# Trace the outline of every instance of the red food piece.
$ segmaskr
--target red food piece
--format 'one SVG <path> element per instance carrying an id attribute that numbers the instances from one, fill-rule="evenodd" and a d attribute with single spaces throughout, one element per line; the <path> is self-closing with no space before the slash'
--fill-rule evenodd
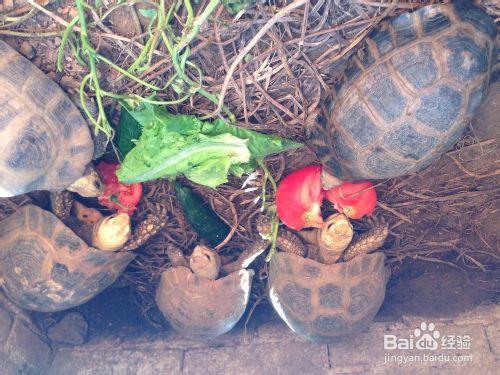
<path id="1" fill-rule="evenodd" d="M 119 183 L 116 172 L 120 165 L 116 163 L 114 164 L 104 162 L 100 162 L 96 168 L 105 186 L 103 194 L 98 199 L 99 203 L 104 206 L 124 213 L 132 214 L 142 195 L 142 186 L 140 183 L 128 184 Z"/>
<path id="2" fill-rule="evenodd" d="M 299 230 L 305 227 L 320 227 L 323 222 L 321 214 L 321 205 L 324 198 L 324 193 L 321 186 L 321 166 L 311 165 L 295 171 L 285 177 L 280 183 L 277 190 L 276 199 L 277 212 L 279 217 L 284 224 L 292 229 Z"/>
<path id="3" fill-rule="evenodd" d="M 376 191 L 372 183 L 368 181 L 367 181 L 357 183 L 345 182 L 338 186 L 327 191 L 326 192 L 326 198 L 334 204 L 335 209 L 343 213 L 350 218 L 355 219 L 359 219 L 366 215 L 370 215 L 374 210 L 377 203 L 377 198 Z"/>

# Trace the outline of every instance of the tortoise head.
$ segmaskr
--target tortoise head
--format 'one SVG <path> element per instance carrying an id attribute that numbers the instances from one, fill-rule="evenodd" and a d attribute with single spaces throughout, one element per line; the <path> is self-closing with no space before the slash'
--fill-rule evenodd
<path id="1" fill-rule="evenodd" d="M 325 167 L 323 167 L 321 173 L 321 184 L 323 188 L 323 189 L 328 190 L 335 187 L 340 186 L 344 181 L 338 178 Z"/>
<path id="2" fill-rule="evenodd" d="M 104 185 L 99 176 L 96 170 L 93 165 L 88 165 L 85 170 L 84 174 L 70 185 L 67 190 L 77 193 L 84 197 L 97 197 L 101 195 L 104 189 Z"/>

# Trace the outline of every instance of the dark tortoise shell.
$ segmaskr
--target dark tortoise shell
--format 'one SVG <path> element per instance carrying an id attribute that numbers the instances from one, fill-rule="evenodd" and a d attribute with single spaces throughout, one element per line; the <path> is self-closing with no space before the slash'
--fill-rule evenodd
<path id="1" fill-rule="evenodd" d="M 333 88 L 333 96 L 327 99 L 314 125 L 309 130 L 310 144 L 322 162 L 328 172 L 341 179 L 358 179 L 363 178 L 378 179 L 395 177 L 420 170 L 434 161 L 457 141 L 476 112 L 487 90 L 492 64 L 495 59 L 494 42 L 497 30 L 491 18 L 479 8 L 466 1 L 456 1 L 451 4 L 436 4 L 424 7 L 412 13 L 405 13 L 380 23 L 364 40 L 355 54 L 349 58 L 345 71 Z"/>
<path id="2" fill-rule="evenodd" d="M 33 64 L 6 44 L 0 40 L 0 196 L 8 197 L 36 190 L 63 190 L 83 175 L 86 165 L 91 161 L 94 147 L 88 126 L 79 111 L 59 86 L 44 74 Z"/>
<path id="3" fill-rule="evenodd" d="M 113 283 L 122 273 L 135 255 L 130 252 L 113 252 L 101 251 L 90 247 L 53 214 L 33 205 L 26 205 L 0 223 L 0 286 L 8 297 L 18 305 L 29 310 L 48 312 L 64 310 L 81 304 L 89 300 Z"/>
<path id="4" fill-rule="evenodd" d="M 339 337 L 354 334 L 367 327 L 378 311 L 384 299 L 389 272 L 384 265 L 384 253 L 376 253 L 359 255 L 350 261 L 328 265 L 292 254 L 283 252 L 278 252 L 271 257 L 268 284 L 268 292 L 271 303 L 280 316 L 294 332 L 308 339 L 318 341 L 332 341 Z"/>

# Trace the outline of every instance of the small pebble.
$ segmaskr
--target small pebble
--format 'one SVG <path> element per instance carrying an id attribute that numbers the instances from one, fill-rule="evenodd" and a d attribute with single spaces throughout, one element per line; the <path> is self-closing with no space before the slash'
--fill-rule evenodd
<path id="1" fill-rule="evenodd" d="M 62 39 L 60 37 L 56 37 L 55 39 L 54 37 L 54 45 L 58 47 L 59 46 L 61 45 Z"/>
<path id="2" fill-rule="evenodd" d="M 60 344 L 71 345 L 80 345 L 86 342 L 88 333 L 88 324 L 84 317 L 79 313 L 75 312 L 71 312 L 64 316 L 61 321 L 48 328 L 48 335 L 49 339 Z"/>
<path id="3" fill-rule="evenodd" d="M 20 46 L 20 53 L 28 59 L 32 59 L 36 56 L 35 51 L 32 45 L 27 41 L 23 41 Z"/>
<path id="4" fill-rule="evenodd" d="M 74 78 L 70 76 L 66 76 L 66 75 L 61 78 L 60 83 L 65 89 L 70 89 L 75 90 L 79 89 L 81 83 Z"/>

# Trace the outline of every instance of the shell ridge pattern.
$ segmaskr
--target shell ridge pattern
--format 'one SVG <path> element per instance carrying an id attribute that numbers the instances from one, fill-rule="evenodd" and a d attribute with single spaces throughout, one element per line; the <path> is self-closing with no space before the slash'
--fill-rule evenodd
<path id="1" fill-rule="evenodd" d="M 0 153 L 4 161 L 0 166 L 0 196 L 12 196 L 35 190 L 57 190 L 64 189 L 82 175 L 85 167 L 91 161 L 93 145 L 88 127 L 80 113 L 58 85 L 27 60 L 6 44 L 1 41 L 2 59 L 2 69 L 0 69 L 0 96 L 3 104 L 0 113 Z M 81 145 L 83 151 L 71 157 L 70 148 Z M 2 181 L 10 181 L 8 185 L 2 187 Z M 71 162 L 71 168 L 66 167 Z"/>
<path id="2" fill-rule="evenodd" d="M 89 257 L 93 249 L 89 247 L 57 218 L 53 214 L 33 205 L 23 207 L 6 219 L 6 227 L 18 224 L 12 230 L 12 236 L 0 238 L 0 271 L 3 279 L 2 288 L 16 304 L 31 310 L 42 311 L 59 311 L 86 302 L 116 279 L 123 270 L 130 259 L 129 255 L 106 254 L 109 259 L 99 263 L 93 263 Z M 77 245 L 78 251 L 72 248 Z"/>
<path id="3" fill-rule="evenodd" d="M 387 280 L 383 253 L 368 254 L 357 257 L 349 262 L 332 265 L 326 265 L 286 253 L 277 253 L 271 260 L 269 272 L 268 292 L 271 302 L 280 316 L 292 330 L 311 339 L 328 340 L 334 337 L 359 331 L 369 323 L 382 304 Z M 314 265 L 322 270 L 313 277 L 314 271 L 304 267 Z M 312 277 L 307 277 L 308 272 Z"/>
<path id="4" fill-rule="evenodd" d="M 330 140 L 343 139 L 345 143 L 339 151 L 330 144 L 319 146 L 331 149 L 330 156 L 322 150 L 320 159 L 335 174 L 345 178 L 386 178 L 417 171 L 453 144 L 468 122 L 485 94 L 480 86 L 487 83 L 492 64 L 493 44 L 491 36 L 494 32 L 489 25 L 481 26 L 482 21 L 490 22 L 481 11 L 470 5 L 460 5 L 463 9 L 457 11 L 458 5 L 436 4 L 421 8 L 407 16 L 390 19 L 369 33 L 351 61 L 362 74 L 353 73 L 356 69 L 346 70 L 336 92 L 336 100 L 326 104 L 333 109 L 324 120 Z M 425 69 L 422 74 L 414 70 L 414 76 L 405 76 L 396 68 L 395 60 L 410 55 L 412 51 L 420 51 L 429 57 L 415 55 Z M 394 30 L 395 26 L 406 31 L 405 41 L 398 41 Z M 362 54 L 374 56 L 374 62 L 366 64 L 361 62 Z M 386 137 L 391 131 L 394 143 L 385 148 Z M 436 50 L 442 44 L 439 52 L 447 51 L 446 62 Z M 378 74 L 390 79 L 387 80 L 368 78 Z M 360 154 L 357 159 L 347 157 L 351 152 Z M 342 176 L 344 167 L 349 176 Z M 421 77 L 423 73 L 437 76 Z M 475 95 L 473 104 L 471 97 L 473 91 Z M 408 37 L 413 32 L 417 37 Z M 411 68 L 404 68 L 411 74 Z"/>

